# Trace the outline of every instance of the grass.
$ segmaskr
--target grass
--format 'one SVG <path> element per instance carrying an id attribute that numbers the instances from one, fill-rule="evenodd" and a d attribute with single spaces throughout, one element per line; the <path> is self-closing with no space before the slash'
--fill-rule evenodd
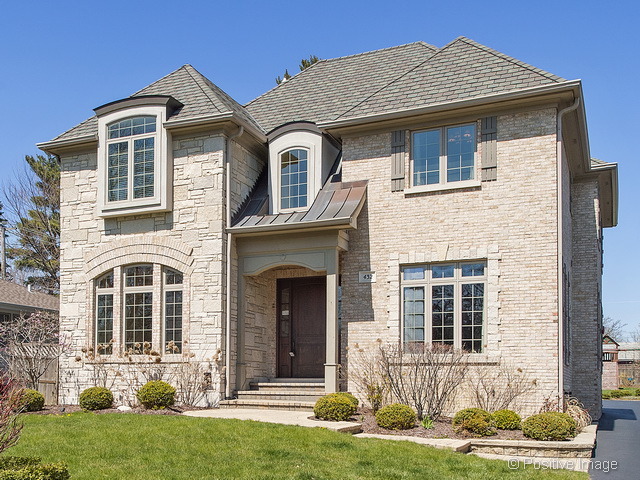
<path id="1" fill-rule="evenodd" d="M 420 478 L 441 479 L 589 479 L 586 474 L 564 471 L 536 470 L 510 470 L 505 461 L 493 461 L 431 448 L 407 442 L 355 438 L 351 436 L 330 431 L 247 421 L 152 415 L 76 413 L 56 416 L 33 415 L 24 417 L 25 425 L 19 444 L 6 451 L 4 455 L 40 456 L 46 462 L 67 462 L 73 480 L 90 479 L 164 480 L 183 479 L 195 480 L 216 479 L 406 479 Z"/>

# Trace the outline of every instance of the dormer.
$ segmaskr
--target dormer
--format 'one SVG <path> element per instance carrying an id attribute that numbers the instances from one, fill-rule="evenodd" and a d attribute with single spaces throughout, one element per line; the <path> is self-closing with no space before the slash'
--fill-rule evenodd
<path id="1" fill-rule="evenodd" d="M 325 134 L 312 122 L 293 122 L 277 128 L 268 135 L 269 149 L 269 213 L 286 213 L 304 211 L 308 210 L 329 174 L 340 150 L 339 144 L 331 137 Z"/>
<path id="2" fill-rule="evenodd" d="M 171 96 L 159 95 L 132 97 L 109 103 L 94 109 L 98 120 L 98 196 L 97 207 L 99 216 L 106 217 L 166 211 L 171 209 L 171 161 L 170 136 L 164 126 L 166 119 L 183 105 Z"/>

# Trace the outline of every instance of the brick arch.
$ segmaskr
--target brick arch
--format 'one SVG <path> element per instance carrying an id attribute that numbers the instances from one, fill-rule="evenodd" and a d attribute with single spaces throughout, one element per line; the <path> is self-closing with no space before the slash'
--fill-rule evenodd
<path id="1" fill-rule="evenodd" d="M 191 271 L 193 260 L 192 253 L 193 249 L 189 245 L 177 240 L 158 237 L 145 236 L 142 237 L 119 239 L 100 246 L 85 255 L 85 276 L 88 281 L 117 266 L 135 263 L 152 263 L 161 264 L 180 271 L 188 275 Z"/>

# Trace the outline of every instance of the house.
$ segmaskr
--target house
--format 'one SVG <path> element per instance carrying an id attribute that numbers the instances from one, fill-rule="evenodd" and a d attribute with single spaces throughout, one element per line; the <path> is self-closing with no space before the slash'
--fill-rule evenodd
<path id="1" fill-rule="evenodd" d="M 20 315 L 28 315 L 37 311 L 45 311 L 58 313 L 59 307 L 59 300 L 57 296 L 47 294 L 35 291 L 32 291 L 31 287 L 25 287 L 6 280 L 0 279 L 0 322 L 6 322 Z M 45 395 L 45 400 L 47 404 L 55 403 L 57 395 L 57 377 L 58 367 L 57 363 L 52 363 L 40 380 L 38 390 Z M 0 355 L 0 371 L 8 368 L 4 355 Z M 7 346 L 0 337 L 0 350 Z"/>
<path id="2" fill-rule="evenodd" d="M 640 387 L 640 342 L 619 342 L 617 361 L 618 367 L 618 387 Z"/>
<path id="3" fill-rule="evenodd" d="M 536 379 L 536 389 L 526 397 L 524 409 L 537 412 L 544 400 L 570 393 L 584 401 L 596 419 L 600 414 L 602 229 L 617 225 L 617 165 L 590 158 L 581 81 L 563 79 L 460 36 L 442 49 L 422 42 L 321 61 L 243 106 L 187 64 L 132 95 L 95 108 L 95 115 L 39 147 L 61 159 L 61 313 L 63 329 L 73 337 L 74 350 L 61 359 L 63 376 L 59 400 L 73 403 L 82 389 L 91 386 L 92 362 L 79 361 L 81 350 L 112 341 L 105 358 L 115 366 L 124 361 L 117 352 L 155 349 L 161 364 L 179 361 L 184 351 L 209 370 L 208 404 L 238 396 L 235 405 L 268 404 L 264 383 L 315 384 L 327 392 L 337 391 L 345 374 L 347 390 L 355 390 L 348 363 L 348 347 L 373 348 L 378 342 L 435 343 L 467 350 L 473 365 L 514 365 Z"/>

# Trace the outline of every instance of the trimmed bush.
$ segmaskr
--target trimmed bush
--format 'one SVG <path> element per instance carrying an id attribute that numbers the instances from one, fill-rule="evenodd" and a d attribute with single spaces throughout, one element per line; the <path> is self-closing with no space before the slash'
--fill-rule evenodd
<path id="1" fill-rule="evenodd" d="M 640 396 L 640 388 L 637 388 L 634 393 L 635 396 Z"/>
<path id="2" fill-rule="evenodd" d="M 352 394 L 347 392 L 338 392 L 331 395 L 334 395 L 341 396 L 348 399 L 351 403 L 353 403 L 356 408 L 358 408 L 359 404 L 359 400 Z"/>
<path id="3" fill-rule="evenodd" d="M 40 464 L 40 459 L 35 457 L 4 457 L 0 459 L 0 480 L 67 480 L 71 478 L 66 465 L 62 463 Z"/>
<path id="4" fill-rule="evenodd" d="M 375 415 L 376 421 L 379 427 L 391 430 L 402 430 L 414 428 L 416 420 L 416 414 L 410 406 L 397 403 L 382 407 Z"/>
<path id="5" fill-rule="evenodd" d="M 506 409 L 502 409 L 504 410 L 499 410 L 491 414 L 491 418 L 496 428 L 503 430 L 516 430 L 520 428 L 521 422 L 521 418 L 516 412 Z"/>
<path id="6" fill-rule="evenodd" d="M 622 390 L 612 390 L 610 393 L 610 398 L 620 398 L 626 396 L 627 396 L 627 392 L 626 392 Z"/>
<path id="7" fill-rule="evenodd" d="M 343 421 L 349 419 L 356 411 L 356 407 L 350 399 L 344 395 L 336 394 L 329 394 L 318 399 L 314 407 L 314 413 L 316 417 L 324 420 L 339 421 Z"/>
<path id="8" fill-rule="evenodd" d="M 39 392 L 35 390 L 29 389 L 24 389 L 21 393 L 21 404 L 23 411 L 31 412 L 38 411 L 42 410 L 44 406 L 45 400 L 44 396 Z"/>
<path id="9" fill-rule="evenodd" d="M 602 394 L 602 399 L 611 399 L 611 392 L 607 391 L 603 391 Z"/>
<path id="10" fill-rule="evenodd" d="M 538 440 L 559 441 L 565 440 L 568 438 L 573 438 L 576 434 L 576 422 L 570 415 L 560 412 L 547 412 L 535 415 L 526 419 L 522 424 L 522 428 L 523 434 L 527 437 Z"/>
<path id="11" fill-rule="evenodd" d="M 495 435 L 496 433 L 491 415 L 485 410 L 477 408 L 468 408 L 460 411 L 455 414 L 452 424 L 456 432 L 461 432 L 465 431 L 480 436 L 488 436 Z"/>
<path id="12" fill-rule="evenodd" d="M 79 405 L 86 410 L 99 410 L 111 408 L 113 404 L 113 394 L 109 389 L 102 387 L 92 387 L 84 390 L 79 397 Z"/>
<path id="13" fill-rule="evenodd" d="M 176 389 L 164 381 L 150 381 L 140 388 L 136 395 L 141 404 L 148 409 L 162 409 L 171 406 L 175 403 L 175 399 Z"/>

